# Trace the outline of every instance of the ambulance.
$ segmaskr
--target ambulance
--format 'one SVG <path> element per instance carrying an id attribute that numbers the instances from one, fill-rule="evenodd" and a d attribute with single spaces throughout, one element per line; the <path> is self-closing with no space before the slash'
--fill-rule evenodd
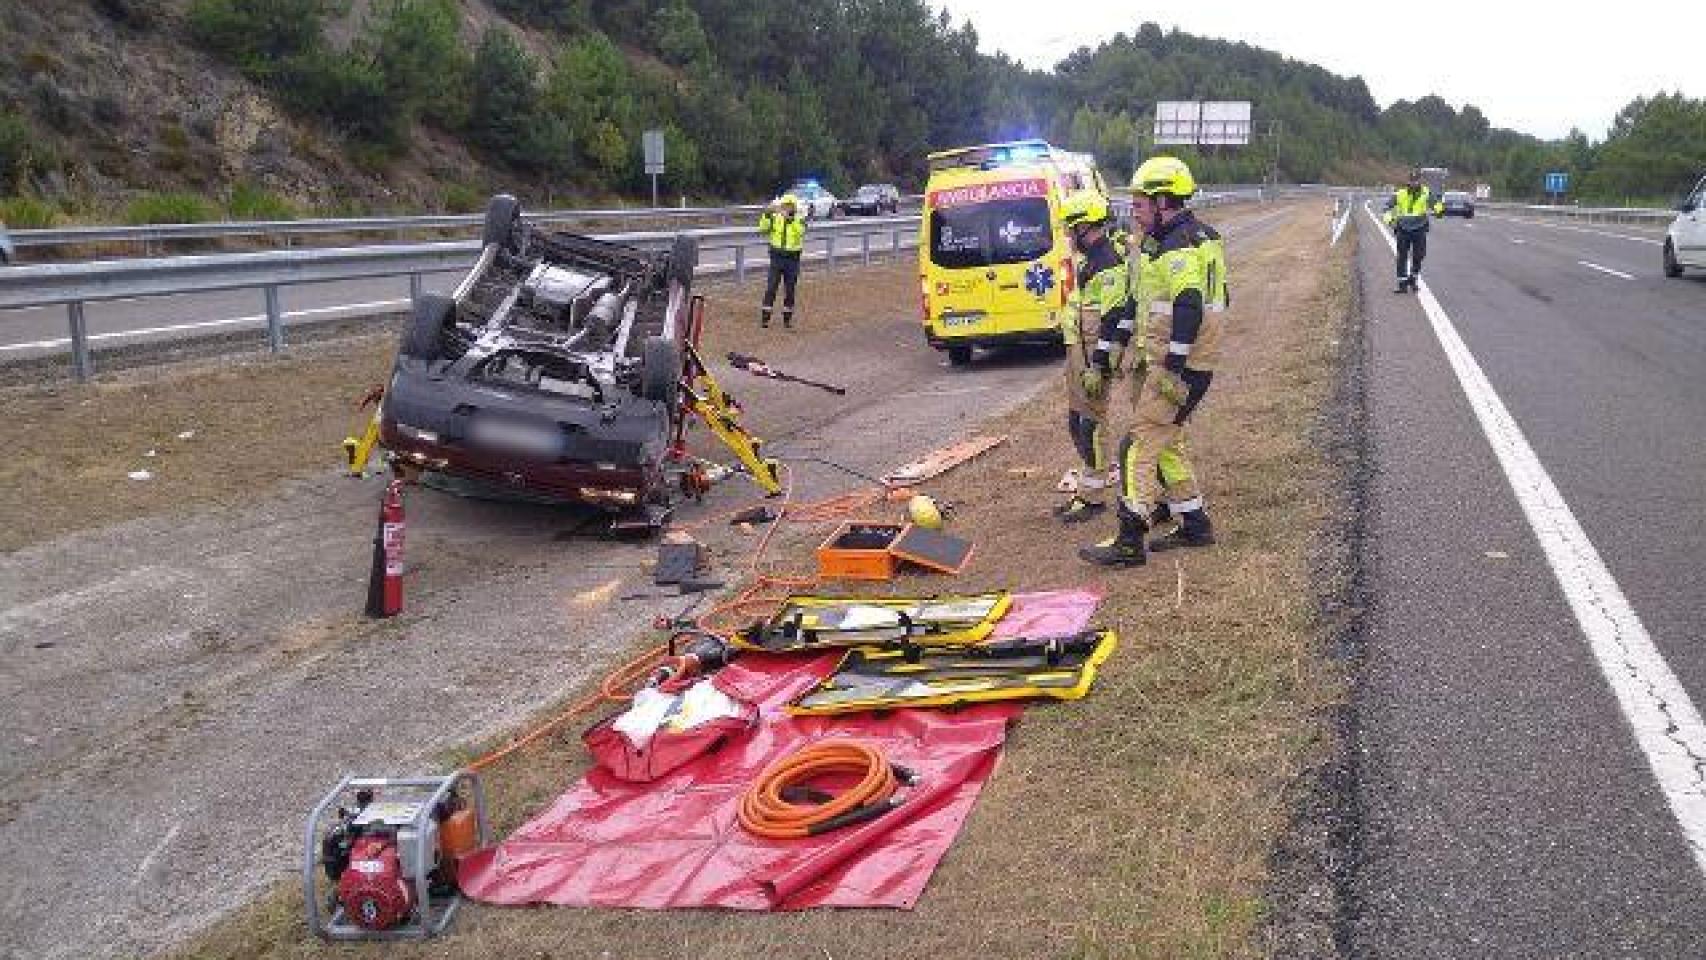
<path id="1" fill-rule="evenodd" d="M 1062 204 L 1079 193 L 1093 191 L 1106 198 L 1108 192 L 1092 158 L 1058 149 L 1039 139 L 968 147 L 931 154 L 918 246 L 924 331 L 929 346 L 947 353 L 950 363 L 959 367 L 971 362 L 974 348 L 1017 343 L 1061 343 L 1060 320 L 1073 288 L 1073 254 L 1061 216 Z"/>

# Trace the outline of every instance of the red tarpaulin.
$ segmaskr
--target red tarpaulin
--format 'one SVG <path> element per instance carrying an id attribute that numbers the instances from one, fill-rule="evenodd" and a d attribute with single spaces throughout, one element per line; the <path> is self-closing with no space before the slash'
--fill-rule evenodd
<path id="1" fill-rule="evenodd" d="M 458 876 L 464 894 L 487 903 L 653 908 L 714 907 L 755 910 L 800 909 L 821 906 L 911 908 L 960 828 L 995 765 L 1008 726 L 1022 708 L 1019 703 L 986 703 L 953 710 L 913 709 L 829 717 L 794 717 L 783 712 L 783 705 L 830 673 L 841 655 L 837 652 L 810 657 L 747 654 L 718 673 L 715 683 L 729 695 L 759 706 L 761 719 L 755 730 L 649 784 L 624 782 L 598 767 L 510 838 L 463 861 Z M 751 836 L 736 822 L 739 799 L 769 762 L 814 741 L 833 737 L 863 740 L 879 747 L 894 762 L 921 774 L 921 783 L 906 790 L 903 806 L 873 821 L 816 837 L 777 841 Z M 1082 629 L 1099 599 L 1092 593 L 1064 591 L 1035 595 L 1032 626 Z M 1016 598 L 1013 614 L 1025 614 L 1024 598 Z"/>

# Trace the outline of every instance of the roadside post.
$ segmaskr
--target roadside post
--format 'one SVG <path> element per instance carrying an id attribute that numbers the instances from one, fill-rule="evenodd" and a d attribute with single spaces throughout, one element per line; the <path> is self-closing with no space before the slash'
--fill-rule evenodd
<path id="1" fill-rule="evenodd" d="M 656 209 L 659 205 L 659 193 L 658 178 L 665 170 L 665 156 L 664 133 L 661 129 L 643 131 L 642 142 L 645 173 L 651 177 L 652 187 L 652 208 Z"/>

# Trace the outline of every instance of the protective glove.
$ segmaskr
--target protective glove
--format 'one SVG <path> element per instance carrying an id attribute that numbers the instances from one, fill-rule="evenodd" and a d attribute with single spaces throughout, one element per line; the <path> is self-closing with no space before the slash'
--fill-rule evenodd
<path id="1" fill-rule="evenodd" d="M 1101 367 L 1093 365 L 1086 368 L 1080 375 L 1081 384 L 1087 396 L 1092 399 L 1099 399 L 1107 384 L 1108 375 Z"/>
<path id="2" fill-rule="evenodd" d="M 1174 374 L 1181 374 L 1185 368 L 1186 362 L 1186 355 L 1169 351 L 1164 356 L 1162 364 L 1164 370 Z"/>

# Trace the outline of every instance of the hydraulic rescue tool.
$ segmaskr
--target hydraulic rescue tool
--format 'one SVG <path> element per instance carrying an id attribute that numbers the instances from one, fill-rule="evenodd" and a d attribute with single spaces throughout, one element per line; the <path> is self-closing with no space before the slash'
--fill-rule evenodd
<path id="1" fill-rule="evenodd" d="M 725 392 L 710 373 L 690 339 L 685 345 L 684 370 L 680 393 L 683 410 L 699 417 L 736 456 L 757 485 L 772 497 L 782 492 L 778 461 L 763 456 L 761 440 L 752 434 L 740 423 L 741 409 L 732 396 Z M 684 434 L 687 419 L 684 414 L 678 423 L 672 454 L 677 460 L 686 458 Z M 695 317 L 700 312 L 696 302 Z"/>
<path id="2" fill-rule="evenodd" d="M 343 440 L 350 476 L 365 477 L 368 465 L 379 444 L 384 390 L 383 385 L 373 385 L 357 402 L 357 412 L 363 411 L 372 406 L 372 413 L 366 419 L 359 435 L 348 436 Z"/>
<path id="3" fill-rule="evenodd" d="M 310 931 L 327 940 L 404 939 L 434 937 L 447 927 L 461 901 L 455 878 L 458 859 L 488 843 L 483 791 L 476 773 L 460 771 L 445 776 L 412 778 L 345 778 L 313 808 L 306 825 L 302 871 L 306 920 Z"/>
<path id="4" fill-rule="evenodd" d="M 752 375 L 785 382 L 796 383 L 821 389 L 837 395 L 846 395 L 846 388 L 785 373 L 773 368 L 758 358 L 731 352 L 727 354 L 728 361 L 734 368 Z"/>

